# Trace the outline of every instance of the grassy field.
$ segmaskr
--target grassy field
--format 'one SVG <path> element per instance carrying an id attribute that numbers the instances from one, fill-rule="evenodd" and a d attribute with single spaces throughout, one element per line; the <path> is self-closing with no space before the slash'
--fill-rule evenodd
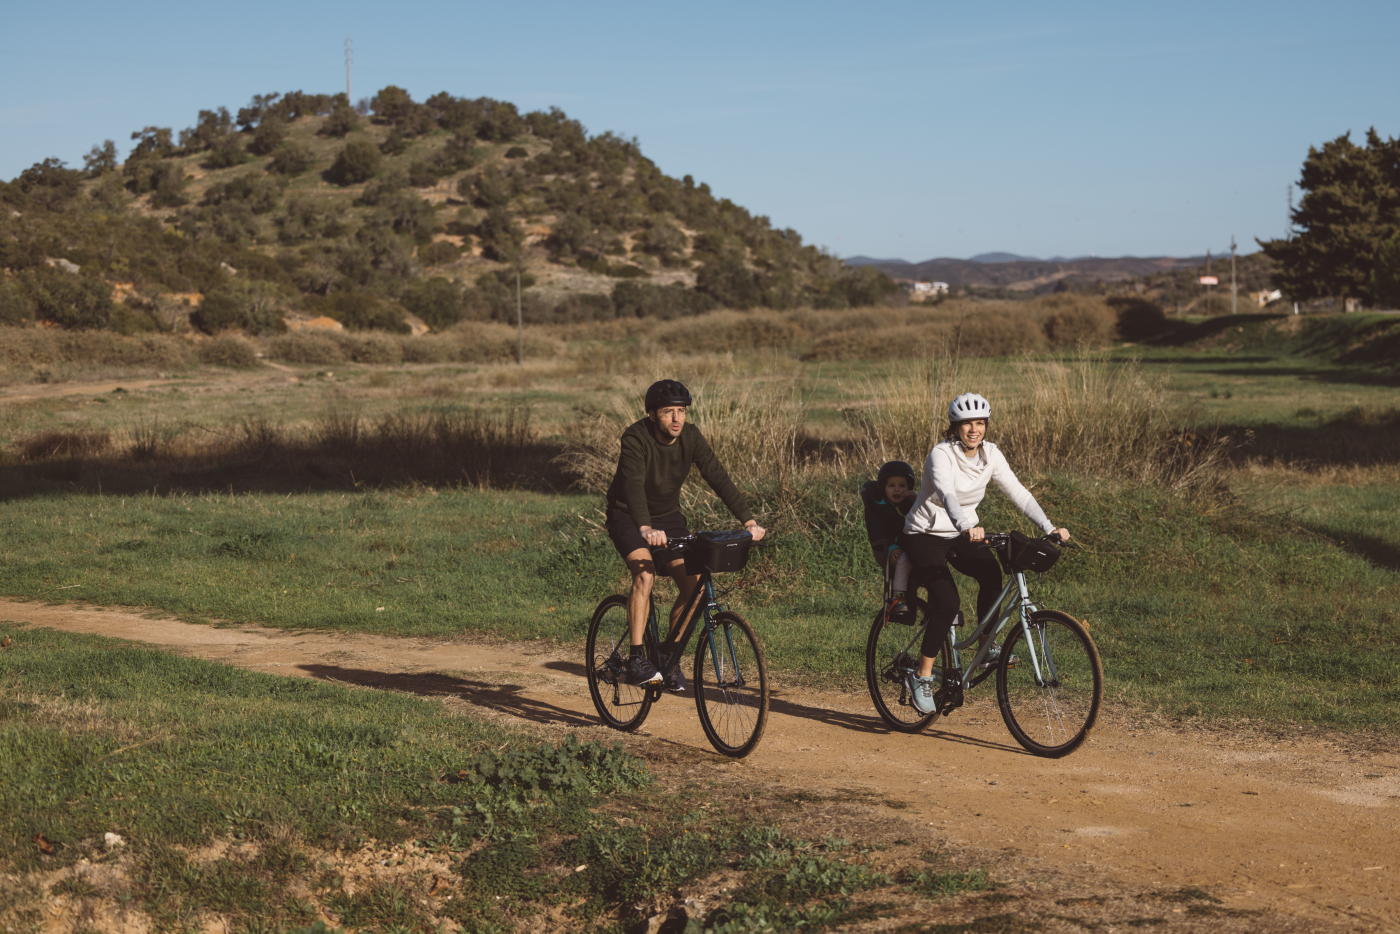
<path id="1" fill-rule="evenodd" d="M 75 930 L 117 929 L 143 920 L 154 929 L 330 934 L 331 929 L 432 934 L 448 922 L 480 934 L 514 930 L 547 912 L 561 912 L 573 929 L 620 933 L 646 917 L 653 902 L 702 877 L 724 873 L 729 894 L 684 918 L 704 932 L 823 928 L 900 913 L 916 918 L 942 899 L 997 887 L 986 871 L 906 840 L 857 843 L 824 834 L 802 837 L 804 823 L 830 825 L 831 809 L 716 774 L 703 782 L 652 769 L 619 749 L 571 740 L 552 747 L 414 697 L 252 673 L 108 639 L 35 630 L 19 633 L 0 657 L 0 850 L 0 930 L 29 932 L 60 917 Z M 983 912 L 1008 916 L 1004 907 L 988 902 Z"/>
<path id="2" fill-rule="evenodd" d="M 1103 355 L 934 361 L 801 361 L 802 347 L 656 357 L 665 326 L 642 321 L 642 337 L 616 324 L 557 329 L 566 351 L 555 359 L 520 365 L 366 365 L 243 374 L 204 369 L 147 390 L 87 396 L 41 396 L 0 409 L 7 502 L 0 523 L 1 592 L 20 598 L 126 604 L 186 618 L 431 636 L 473 633 L 579 642 L 593 604 L 624 585 L 613 549 L 599 531 L 599 497 L 568 489 L 571 479 L 605 483 L 617 428 L 634 417 L 636 389 L 664 369 L 693 384 L 702 400 L 695 413 L 757 505 L 774 538 L 746 572 L 735 577 L 731 601 L 755 621 L 779 678 L 860 689 L 860 650 L 879 588 L 864 545 L 855 491 L 884 455 L 922 461 L 937 400 L 964 388 L 988 388 L 999 408 L 991 439 L 1002 441 L 1055 519 L 1086 543 L 1042 582 L 1043 602 L 1089 618 L 1103 650 L 1113 698 L 1177 715 L 1312 722 L 1347 728 L 1391 726 L 1399 719 L 1395 602 L 1400 553 L 1397 396 L 1390 371 L 1328 361 L 1265 318 L 1232 328 L 1207 321 L 1185 346 L 1122 347 Z M 528 471 L 452 473 L 472 445 L 418 454 L 388 430 L 407 418 L 497 419 L 529 411 Z M 989 528 L 1023 525 L 994 494 L 983 513 Z M 704 496 L 693 496 L 692 525 L 728 522 Z M 92 452 L 41 450 L 44 438 L 94 438 Z M 571 444 L 583 449 L 581 474 L 548 459 Z M 751 327 L 727 312 L 713 320 L 719 344 L 725 328 Z"/>

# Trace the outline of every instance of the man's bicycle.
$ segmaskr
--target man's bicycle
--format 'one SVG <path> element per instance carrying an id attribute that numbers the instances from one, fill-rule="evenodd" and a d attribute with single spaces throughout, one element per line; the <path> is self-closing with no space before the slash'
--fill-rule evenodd
<path id="1" fill-rule="evenodd" d="M 722 754 L 737 758 L 746 756 L 758 745 L 767 721 L 769 693 L 764 654 L 749 622 L 716 600 L 711 574 L 742 569 L 753 538 L 746 532 L 703 533 L 670 539 L 667 545 L 651 549 L 669 561 L 683 556 L 687 572 L 702 576 L 684 610 L 685 626 L 668 657 L 659 657 L 660 634 L 655 600 L 652 596 L 645 634 L 645 651 L 664 679 L 650 685 L 631 685 L 625 682 L 625 666 L 630 645 L 626 595 L 611 595 L 600 602 L 593 615 L 587 636 L 586 659 L 589 690 L 598 714 L 608 726 L 628 732 L 638 730 L 662 692 L 665 680 L 681 662 L 693 633 L 701 632 L 694 656 L 693 686 L 699 719 L 709 741 Z"/>
<path id="2" fill-rule="evenodd" d="M 940 715 L 946 716 L 962 705 L 965 693 L 995 673 L 998 705 L 1006 726 L 1020 745 L 1035 755 L 1057 758 L 1071 753 L 1084 742 L 1095 723 L 1102 696 L 1103 675 L 1099 654 L 1084 624 L 1063 612 L 1041 609 L 1032 602 L 1026 573 L 1048 571 L 1059 557 L 1061 547 L 1075 547 L 1052 534 L 1036 540 L 1015 532 L 989 535 L 985 543 L 995 549 L 1009 578 L 996 604 L 963 639 L 956 621 L 942 647 L 932 672 L 939 687 L 935 694 L 936 711 L 924 715 L 913 706 L 908 675 L 917 670 L 928 613 L 926 602 L 909 595 L 917 616 L 914 626 L 887 623 L 885 617 L 890 601 L 888 592 L 871 628 L 866 647 L 866 680 L 877 711 L 892 729 L 909 733 L 919 732 Z M 1002 633 L 999 656 L 992 655 Z"/>

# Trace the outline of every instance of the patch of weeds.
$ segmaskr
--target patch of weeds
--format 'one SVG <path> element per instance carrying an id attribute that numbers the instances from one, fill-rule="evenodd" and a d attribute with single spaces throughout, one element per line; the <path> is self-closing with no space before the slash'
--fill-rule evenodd
<path id="1" fill-rule="evenodd" d="M 736 902 L 708 914 L 702 927 L 704 934 L 758 934 L 764 932 L 797 930 L 812 931 L 879 919 L 893 905 L 885 904 L 853 907 L 845 899 L 804 907 L 783 906 L 770 903 L 756 904 Z"/>
<path id="2" fill-rule="evenodd" d="M 1106 896 L 1098 895 L 1096 896 L 1069 897 L 1056 900 L 1055 904 L 1062 907 L 1066 907 L 1086 905 L 1102 906 L 1110 899 Z"/>
<path id="3" fill-rule="evenodd" d="M 968 892 L 988 890 L 994 886 L 984 870 L 971 871 L 926 871 L 915 873 L 906 871 L 901 881 L 917 894 L 931 898 L 946 898 Z"/>
<path id="4" fill-rule="evenodd" d="M 255 862 L 256 866 L 271 877 L 273 881 L 280 885 L 284 885 L 293 878 L 298 878 L 306 874 L 310 869 L 310 862 L 305 854 L 290 844 L 282 841 L 278 841 L 265 847 Z"/>
<path id="5" fill-rule="evenodd" d="M 81 877 L 74 876 L 56 883 L 50 887 L 51 894 L 60 895 L 66 895 L 72 897 L 86 897 L 98 894 L 98 888 Z"/>
<path id="6" fill-rule="evenodd" d="M 410 896 L 397 886 L 390 884 L 379 884 L 364 892 L 351 895 L 341 892 L 327 900 L 328 906 L 338 913 L 345 924 L 352 928 L 370 928 L 378 930 L 394 928 L 406 931 L 430 932 L 434 930 L 431 920 L 422 914 Z"/>
<path id="7" fill-rule="evenodd" d="M 520 898 L 538 898 L 545 890 L 545 880 L 533 873 L 543 862 L 539 847 L 516 840 L 495 842 L 464 860 L 459 869 L 464 889 L 482 896 L 512 896 Z"/>
<path id="8" fill-rule="evenodd" d="M 588 898 L 590 902 L 626 903 L 641 900 L 669 891 L 709 872 L 719 865 L 722 849 L 710 834 L 685 830 L 677 834 L 648 837 L 641 828 L 627 827 L 588 831 L 559 849 L 559 861 L 566 865 L 586 865 L 586 869 L 569 877 L 567 888 Z"/>

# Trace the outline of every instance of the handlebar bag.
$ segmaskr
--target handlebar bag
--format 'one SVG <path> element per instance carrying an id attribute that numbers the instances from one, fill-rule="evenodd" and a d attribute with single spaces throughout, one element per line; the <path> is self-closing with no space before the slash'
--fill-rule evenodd
<path id="1" fill-rule="evenodd" d="M 688 574 L 699 574 L 707 570 L 713 573 L 739 571 L 745 566 L 753 540 L 749 532 L 722 531 L 718 532 L 699 532 L 695 542 L 686 547 L 685 568 Z"/>
<path id="2" fill-rule="evenodd" d="M 1051 569 L 1060 556 L 1060 550 L 1042 538 L 1031 538 L 1017 531 L 1010 531 L 1009 536 L 1010 540 L 1004 550 L 1004 562 L 1009 572 L 1022 571 L 1042 573 Z"/>

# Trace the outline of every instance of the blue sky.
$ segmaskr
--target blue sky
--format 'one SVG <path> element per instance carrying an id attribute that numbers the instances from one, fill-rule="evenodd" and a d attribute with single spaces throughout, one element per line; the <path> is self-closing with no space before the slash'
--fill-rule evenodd
<path id="1" fill-rule="evenodd" d="M 51 155 L 77 165 L 93 143 L 114 138 L 124 154 L 132 131 L 147 125 L 190 127 L 199 108 L 242 106 L 255 92 L 344 90 L 344 37 L 354 38 L 353 96 L 398 83 L 420 100 L 438 91 L 511 100 L 526 111 L 558 105 L 590 129 L 639 137 L 644 152 L 670 175 L 691 174 L 716 192 L 838 254 L 922 259 L 1003 251 L 1029 255 L 1192 255 L 1279 235 L 1285 230 L 1287 190 L 1309 148 L 1347 131 L 1400 136 L 1400 4 L 1391 2 L 1134 4 L 727 2 L 667 7 L 653 3 L 273 3 L 251 0 L 238 4 L 7 4 L 0 49 L 0 178 Z"/>

